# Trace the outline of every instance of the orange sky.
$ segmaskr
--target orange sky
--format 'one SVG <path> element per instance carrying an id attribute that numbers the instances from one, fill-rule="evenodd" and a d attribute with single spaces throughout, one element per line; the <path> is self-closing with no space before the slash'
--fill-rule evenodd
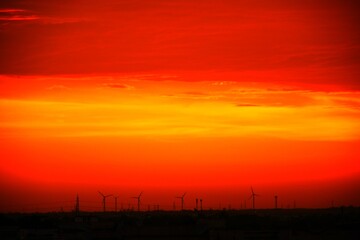
<path id="1" fill-rule="evenodd" d="M 207 207 L 217 208 L 230 205 L 239 209 L 249 197 L 251 185 L 259 195 L 257 207 L 273 207 L 273 196 L 277 193 L 284 207 L 296 201 L 298 207 L 329 207 L 332 200 L 337 205 L 359 205 L 360 141 L 360 95 L 359 74 L 360 38 L 358 27 L 359 17 L 355 10 L 358 4 L 354 1 L 275 1 L 170 1 L 86 1 L 14 1 L 0 3 L 0 116 L 0 185 L 5 195 L 0 204 L 0 211 L 48 211 L 64 207 L 70 210 L 77 192 L 82 196 L 84 209 L 101 210 L 101 200 L 96 191 L 119 194 L 124 207 L 135 203 L 130 197 L 144 190 L 143 207 L 159 203 L 166 209 L 171 209 L 176 196 L 188 191 L 186 208 L 194 208 L 195 197 L 203 197 Z"/>

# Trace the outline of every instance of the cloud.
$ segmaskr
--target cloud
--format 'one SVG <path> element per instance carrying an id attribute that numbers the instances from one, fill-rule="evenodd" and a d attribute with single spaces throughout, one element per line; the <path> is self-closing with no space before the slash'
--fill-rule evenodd
<path id="1" fill-rule="evenodd" d="M 0 74 L 61 74 L 158 73 L 164 75 L 157 80 L 172 80 L 183 71 L 212 71 L 206 76 L 193 76 L 192 79 L 208 81 L 215 72 L 255 72 L 252 76 L 233 76 L 231 80 L 223 76 L 211 80 L 216 85 L 231 85 L 229 81 L 295 81 L 309 83 L 321 83 L 331 82 L 341 85 L 355 85 L 358 89 L 359 59 L 359 46 L 355 11 L 350 15 L 339 0 L 336 4 L 314 3 L 307 1 L 294 1 L 290 4 L 283 1 L 274 1 L 270 4 L 265 1 L 255 4 L 250 1 L 192 1 L 118 1 L 112 0 L 101 2 L 90 0 L 85 4 L 80 0 L 68 1 L 30 1 L 14 0 L 0 2 L 0 19 L 8 22 L 2 22 L 1 37 L 0 55 L 6 60 L 0 67 Z"/>
<path id="2" fill-rule="evenodd" d="M 26 10 L 22 9 L 0 9 L 0 13 L 15 13 L 22 12 L 26 12 Z"/>
<path id="3" fill-rule="evenodd" d="M 54 85 L 49 87 L 46 89 L 51 90 L 67 90 L 72 89 L 63 85 Z"/>
<path id="4" fill-rule="evenodd" d="M 234 81 L 219 81 L 215 82 L 212 82 L 211 85 L 218 86 L 223 86 L 236 84 L 236 82 Z"/>
<path id="5" fill-rule="evenodd" d="M 244 103 L 240 103 L 235 105 L 238 107 L 255 107 L 262 106 L 257 104 Z"/>
<path id="6" fill-rule="evenodd" d="M 37 20 L 41 18 L 39 16 L 34 14 L 30 11 L 23 9 L 0 9 L 0 21 L 22 21 Z"/>
<path id="7" fill-rule="evenodd" d="M 124 89 L 132 89 L 135 87 L 126 84 L 116 83 L 105 83 L 102 85 L 109 88 Z"/>
<path id="8" fill-rule="evenodd" d="M 193 91 L 186 91 L 188 92 L 184 92 L 183 94 L 193 96 L 204 96 L 209 95 L 203 92 Z"/>

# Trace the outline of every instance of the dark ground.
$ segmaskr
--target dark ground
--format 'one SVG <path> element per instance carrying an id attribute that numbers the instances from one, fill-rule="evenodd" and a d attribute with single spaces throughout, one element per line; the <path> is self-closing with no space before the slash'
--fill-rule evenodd
<path id="1" fill-rule="evenodd" d="M 227 239 L 231 240 L 244 239 L 353 239 L 360 240 L 360 208 L 344 207 L 342 208 L 320 209 L 292 209 L 252 210 L 196 211 L 175 211 L 125 212 L 112 212 L 102 213 L 96 212 L 64 213 L 34 213 L 30 214 L 20 213 L 0 213 L 0 240 L 15 239 L 118 239 L 211 239 L 218 240 Z"/>

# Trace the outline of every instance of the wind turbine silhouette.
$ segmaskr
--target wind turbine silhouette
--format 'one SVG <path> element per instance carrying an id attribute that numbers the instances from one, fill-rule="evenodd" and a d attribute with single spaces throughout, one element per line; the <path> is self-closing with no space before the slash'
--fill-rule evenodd
<path id="1" fill-rule="evenodd" d="M 255 209 L 255 197 L 257 196 L 261 196 L 255 193 L 254 192 L 252 187 L 251 186 L 251 191 L 252 193 L 250 197 L 248 198 L 251 199 L 252 199 L 253 209 Z"/>
<path id="2" fill-rule="evenodd" d="M 133 197 L 131 198 L 137 199 L 138 203 L 138 211 L 140 211 L 140 202 L 141 196 L 143 192 L 141 192 L 137 197 Z"/>
<path id="3" fill-rule="evenodd" d="M 114 196 L 115 200 L 115 212 L 117 212 L 117 204 L 118 200 L 117 202 L 119 195 L 115 195 L 117 196 Z"/>
<path id="4" fill-rule="evenodd" d="M 79 196 L 77 193 L 76 197 L 75 212 L 78 213 L 80 212 L 80 205 L 79 200 Z"/>
<path id="5" fill-rule="evenodd" d="M 103 198 L 103 212 L 107 211 L 106 210 L 106 198 L 114 195 L 110 194 L 111 195 L 105 195 L 99 191 L 98 192 Z"/>
<path id="6" fill-rule="evenodd" d="M 181 199 L 181 210 L 184 210 L 184 198 L 186 194 L 186 191 L 182 196 L 178 196 L 175 198 Z"/>

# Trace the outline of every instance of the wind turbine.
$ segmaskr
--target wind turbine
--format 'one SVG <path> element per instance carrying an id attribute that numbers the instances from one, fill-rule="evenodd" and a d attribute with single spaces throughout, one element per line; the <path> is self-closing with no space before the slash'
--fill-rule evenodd
<path id="1" fill-rule="evenodd" d="M 179 196 L 175 198 L 181 199 L 181 210 L 184 210 L 184 198 L 186 194 L 186 192 L 181 196 Z"/>
<path id="2" fill-rule="evenodd" d="M 118 200 L 117 202 L 119 195 L 115 195 L 117 196 L 114 196 L 115 200 L 115 212 L 117 212 L 117 204 Z"/>
<path id="3" fill-rule="evenodd" d="M 254 193 L 253 189 L 251 186 L 251 191 L 252 193 L 250 197 L 248 198 L 251 199 L 252 199 L 253 207 L 254 210 L 255 208 L 255 197 L 260 195 L 257 195 L 259 194 Z"/>
<path id="4" fill-rule="evenodd" d="M 80 205 L 79 200 L 79 196 L 77 193 L 76 197 L 75 212 L 78 213 L 80 212 Z"/>
<path id="5" fill-rule="evenodd" d="M 106 198 L 114 195 L 110 194 L 111 195 L 105 195 L 99 191 L 98 192 L 103 198 L 103 212 L 107 211 L 106 210 Z"/>
<path id="6" fill-rule="evenodd" d="M 137 197 L 133 197 L 131 198 L 137 199 L 138 203 L 138 211 L 140 211 L 140 202 L 141 196 L 143 192 L 141 192 Z"/>

